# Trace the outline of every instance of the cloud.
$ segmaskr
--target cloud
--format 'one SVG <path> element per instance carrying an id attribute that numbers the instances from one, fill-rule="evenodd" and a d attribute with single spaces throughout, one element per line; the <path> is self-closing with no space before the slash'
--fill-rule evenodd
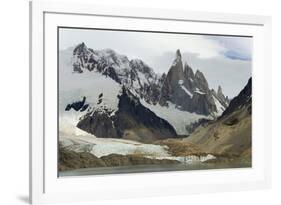
<path id="1" fill-rule="evenodd" d="M 241 37 L 235 36 L 237 37 L 227 36 L 208 36 L 207 38 L 215 42 L 223 47 L 224 47 L 224 51 L 220 53 L 228 58 L 234 59 L 245 60 L 251 60 L 252 56 L 252 38 L 250 37 Z"/>
<path id="2" fill-rule="evenodd" d="M 201 35 L 181 34 L 159 33 L 136 32 L 116 31 L 90 30 L 68 29 L 60 29 L 60 48 L 65 49 L 68 47 L 79 44 L 82 41 L 86 43 L 86 45 L 94 49 L 99 49 L 110 48 L 119 52 L 127 55 L 132 58 L 137 57 L 143 58 L 149 55 L 157 55 L 161 54 L 166 51 L 175 51 L 179 49 L 183 52 L 187 52 L 198 53 L 200 58 L 209 58 L 214 57 L 220 55 L 220 53 L 225 51 L 224 47 L 216 42 L 209 39 Z"/>

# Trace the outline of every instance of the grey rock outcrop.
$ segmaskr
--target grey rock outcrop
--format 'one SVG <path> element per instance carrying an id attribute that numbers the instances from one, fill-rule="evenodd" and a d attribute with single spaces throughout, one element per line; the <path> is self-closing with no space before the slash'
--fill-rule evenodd
<path id="1" fill-rule="evenodd" d="M 102 110 L 103 111 L 95 110 L 88 113 L 78 122 L 77 127 L 85 131 L 93 134 L 98 137 L 105 138 L 118 138 L 133 139 L 137 141 L 146 142 L 151 142 L 155 140 L 162 139 L 178 137 L 174 129 L 167 121 L 159 117 L 154 113 L 145 107 L 140 103 L 138 98 L 131 93 L 123 86 L 122 93 L 119 98 L 118 110 L 113 116 L 111 112 Z"/>
<path id="2" fill-rule="evenodd" d="M 229 115 L 235 111 L 244 107 L 248 107 L 247 108 L 250 114 L 251 113 L 252 97 L 252 78 L 250 78 L 247 83 L 246 85 L 240 93 L 234 98 L 230 101 L 229 105 L 225 111 L 223 113 L 221 117 L 228 115 Z"/>
<path id="3" fill-rule="evenodd" d="M 214 115 L 218 112 L 216 104 L 214 98 L 216 98 L 216 94 L 211 91 L 209 87 L 208 83 L 204 75 L 201 71 L 197 70 L 195 74 L 192 69 L 187 63 L 183 64 L 180 52 L 181 51 L 177 50 L 175 59 L 166 77 L 161 90 L 161 94 L 159 102 L 161 106 L 168 106 L 169 102 L 175 104 L 178 108 L 186 111 L 193 112 L 204 115 Z M 227 103 L 226 103 L 221 106 L 227 107 Z"/>
<path id="4" fill-rule="evenodd" d="M 86 98 L 85 95 L 81 101 L 77 101 L 67 105 L 65 109 L 65 111 L 70 111 L 68 110 L 75 109 L 73 110 L 78 111 L 82 112 L 84 111 L 88 108 L 89 104 L 86 104 Z"/>

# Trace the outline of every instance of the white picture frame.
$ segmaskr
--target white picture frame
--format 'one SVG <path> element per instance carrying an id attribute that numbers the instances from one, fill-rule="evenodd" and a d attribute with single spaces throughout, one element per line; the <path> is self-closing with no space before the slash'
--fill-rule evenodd
<path id="1" fill-rule="evenodd" d="M 226 191 L 236 191 L 254 189 L 267 188 L 271 187 L 271 18 L 264 16 L 229 14 L 201 12 L 193 12 L 181 10 L 171 10 L 135 8 L 112 7 L 75 3 L 65 3 L 41 1 L 32 1 L 30 5 L 30 117 L 30 203 L 39 204 L 55 202 L 69 202 L 108 199 L 187 194 Z M 254 36 L 253 82 L 253 167 L 244 169 L 210 170 L 176 172 L 145 173 L 97 176 L 62 178 L 57 177 L 57 162 L 56 131 L 52 125 L 55 121 L 52 109 L 56 103 L 56 93 L 53 92 L 56 87 L 56 76 L 51 68 L 56 65 L 56 58 L 53 54 L 56 47 L 56 28 L 61 25 L 86 27 L 90 27 L 94 23 L 106 24 L 108 27 L 121 28 L 119 27 L 139 29 L 143 28 L 154 29 L 161 22 L 165 22 L 166 27 L 161 27 L 166 30 L 179 28 L 192 29 L 192 32 L 205 33 L 213 32 L 224 34 L 246 34 Z"/>

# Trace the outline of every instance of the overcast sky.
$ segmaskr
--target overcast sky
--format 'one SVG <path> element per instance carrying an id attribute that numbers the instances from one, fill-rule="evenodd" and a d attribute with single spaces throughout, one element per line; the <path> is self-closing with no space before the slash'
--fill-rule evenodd
<path id="1" fill-rule="evenodd" d="M 237 95 L 246 84 L 251 74 L 252 42 L 252 38 L 248 37 L 239 37 L 204 35 L 155 33 L 141 32 L 111 31 L 76 29 L 69 29 L 61 28 L 59 35 L 59 49 L 62 50 L 75 46 L 83 42 L 90 48 L 96 50 L 110 48 L 121 54 L 125 55 L 130 59 L 137 58 L 141 59 L 151 67 L 153 68 L 156 73 L 167 73 L 174 59 L 176 50 L 180 49 L 184 61 L 188 63 L 193 68 L 194 72 L 198 69 L 203 72 L 211 88 L 217 89 L 218 85 L 222 86 L 223 92 L 231 98 Z"/>

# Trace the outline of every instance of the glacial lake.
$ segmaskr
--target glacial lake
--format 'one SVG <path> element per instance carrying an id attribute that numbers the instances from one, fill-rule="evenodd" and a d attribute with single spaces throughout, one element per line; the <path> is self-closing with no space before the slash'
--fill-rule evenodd
<path id="1" fill-rule="evenodd" d="M 242 168 L 252 168 L 251 163 L 236 163 L 230 162 L 232 163 L 198 163 L 184 164 L 184 163 L 169 165 L 139 165 L 127 166 L 111 167 L 89 168 L 78 169 L 66 171 L 62 171 L 58 172 L 58 177 L 62 177 L 81 176 L 94 175 L 119 174 L 137 173 L 156 172 L 179 171 L 198 170 L 219 169 Z"/>

